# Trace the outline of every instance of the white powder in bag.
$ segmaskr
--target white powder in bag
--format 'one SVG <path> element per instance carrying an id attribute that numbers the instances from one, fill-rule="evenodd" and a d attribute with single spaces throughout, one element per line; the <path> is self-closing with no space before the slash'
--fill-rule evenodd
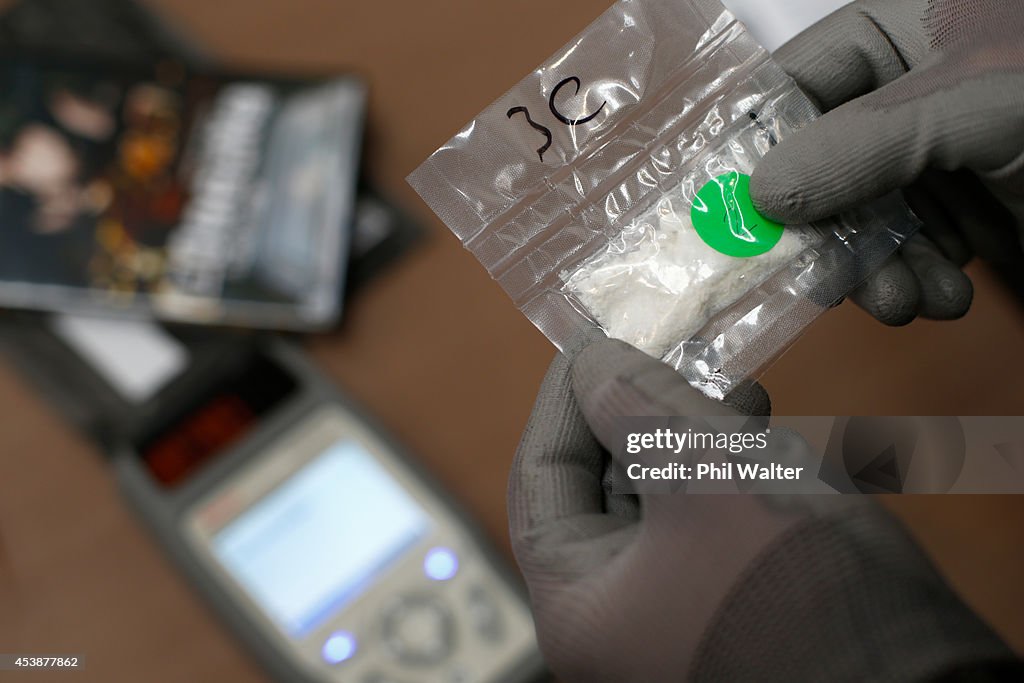
<path id="1" fill-rule="evenodd" d="M 778 244 L 764 255 L 747 258 L 731 257 L 712 249 L 699 236 L 690 219 L 690 202 L 666 196 L 657 205 L 633 222 L 604 249 L 571 272 L 563 273 L 564 291 L 574 296 L 611 337 L 623 340 L 651 355 L 660 358 L 679 344 L 690 339 L 719 313 L 739 300 L 796 257 L 814 242 L 814 236 L 804 231 L 787 228 Z"/>

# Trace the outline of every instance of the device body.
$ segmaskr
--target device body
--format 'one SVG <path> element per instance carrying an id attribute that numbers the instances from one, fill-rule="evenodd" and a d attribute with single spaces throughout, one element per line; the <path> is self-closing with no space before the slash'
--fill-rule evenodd
<path id="1" fill-rule="evenodd" d="M 137 448 L 122 448 L 113 459 L 121 488 L 169 553 L 217 611 L 277 679 L 290 682 L 348 681 L 371 683 L 434 681 L 441 683 L 517 683 L 536 680 L 543 670 L 530 615 L 520 586 L 444 493 L 359 413 L 294 350 L 279 341 L 263 344 L 248 371 L 264 377 L 253 386 L 274 386 L 285 391 L 221 451 L 168 485 L 168 468 L 152 459 L 167 458 L 166 442 L 181 429 L 194 430 L 195 415 L 180 416 Z M 214 393 L 213 405 L 224 405 L 224 396 Z M 295 381 L 282 384 L 278 371 Z M 255 400 L 257 411 L 267 399 Z"/>

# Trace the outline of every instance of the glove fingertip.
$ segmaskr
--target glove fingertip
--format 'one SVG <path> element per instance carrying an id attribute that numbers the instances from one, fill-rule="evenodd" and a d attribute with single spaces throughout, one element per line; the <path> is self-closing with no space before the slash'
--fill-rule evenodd
<path id="1" fill-rule="evenodd" d="M 930 274 L 926 284 L 927 290 L 922 295 L 922 308 L 921 315 L 927 319 L 943 321 L 949 321 L 961 319 L 969 312 L 973 302 L 974 290 L 972 281 L 966 274 L 950 264 L 939 272 Z"/>
<path id="2" fill-rule="evenodd" d="M 774 160 L 766 156 L 759 164 L 752 173 L 749 187 L 751 198 L 756 209 L 763 215 L 774 220 L 789 223 L 793 222 L 792 217 L 800 212 L 801 204 L 799 194 L 795 191 L 793 183 L 779 180 L 782 175 L 777 169 L 780 164 L 773 164 Z"/>
<path id="3" fill-rule="evenodd" d="M 623 341 L 612 338 L 606 338 L 590 344 L 585 347 L 573 358 L 571 370 L 573 385 L 577 392 L 585 392 L 594 388 L 596 384 L 603 382 L 608 378 L 609 373 L 620 371 L 624 362 L 637 355 L 648 358 L 638 350 Z"/>
<path id="4" fill-rule="evenodd" d="M 772 406 L 770 396 L 765 388 L 759 383 L 755 381 L 748 381 L 737 386 L 724 400 L 725 404 L 742 414 L 754 416 L 767 417 L 771 415 Z"/>
<path id="5" fill-rule="evenodd" d="M 784 142 L 767 154 L 759 163 L 751 175 L 750 186 L 750 196 L 757 211 L 769 218 L 789 225 L 807 223 L 825 218 L 835 212 L 814 197 L 819 194 L 819 180 L 825 175 L 811 171 L 817 160 L 803 151 L 798 138 L 788 143 Z"/>
<path id="6" fill-rule="evenodd" d="M 571 372 L 571 384 L 584 415 L 598 420 L 609 410 L 633 410 L 642 415 L 650 410 L 653 398 L 632 385 L 636 376 L 651 372 L 674 372 L 658 360 L 651 357 L 623 341 L 608 338 L 589 345 L 580 352 L 573 361 Z"/>
<path id="7" fill-rule="evenodd" d="M 903 248 L 902 258 L 918 280 L 920 287 L 920 299 L 919 310 L 922 317 L 933 320 L 956 320 L 967 314 L 973 302 L 973 284 L 969 277 L 956 265 L 945 257 L 936 245 L 923 234 L 919 233 L 910 238 Z"/>
<path id="8" fill-rule="evenodd" d="M 851 298 L 856 304 L 881 323 L 893 327 L 899 327 L 907 325 L 915 320 L 919 311 L 921 299 L 920 285 L 912 271 L 900 259 L 893 259 L 878 272 L 856 289 Z"/>

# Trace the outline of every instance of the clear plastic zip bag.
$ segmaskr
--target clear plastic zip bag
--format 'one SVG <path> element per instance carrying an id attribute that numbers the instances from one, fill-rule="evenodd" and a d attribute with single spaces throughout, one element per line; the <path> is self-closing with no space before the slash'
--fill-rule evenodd
<path id="1" fill-rule="evenodd" d="M 409 182 L 546 336 L 563 351 L 572 351 L 599 330 L 666 361 L 707 394 L 720 399 L 775 359 L 810 323 L 878 268 L 919 225 L 899 197 L 888 197 L 858 211 L 811 226 L 780 226 L 755 212 L 746 191 L 750 173 L 769 148 L 818 116 L 816 108 L 718 0 L 620 0 L 559 52 L 478 116 L 409 177 Z"/>

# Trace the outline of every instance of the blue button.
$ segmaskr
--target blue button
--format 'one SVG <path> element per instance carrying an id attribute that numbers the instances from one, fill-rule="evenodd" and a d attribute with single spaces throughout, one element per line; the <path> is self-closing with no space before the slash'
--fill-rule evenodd
<path id="1" fill-rule="evenodd" d="M 448 548 L 442 547 L 437 547 L 432 549 L 426 554 L 423 565 L 426 576 L 436 581 L 445 581 L 454 577 L 458 570 L 459 562 L 455 552 Z"/>
<path id="2" fill-rule="evenodd" d="M 339 664 L 351 658 L 355 653 L 357 649 L 357 642 L 353 634 L 346 631 L 336 631 L 325 642 L 322 648 L 322 655 L 324 660 L 330 664 Z"/>

